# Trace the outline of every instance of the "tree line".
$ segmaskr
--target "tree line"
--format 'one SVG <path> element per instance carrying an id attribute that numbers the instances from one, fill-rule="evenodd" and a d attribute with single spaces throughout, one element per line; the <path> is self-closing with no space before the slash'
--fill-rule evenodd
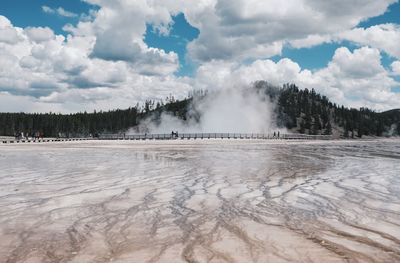
<path id="1" fill-rule="evenodd" d="M 167 98 L 166 104 L 162 101 L 147 100 L 142 106 L 137 105 L 124 110 L 96 111 L 90 113 L 86 112 L 82 112 L 71 114 L 47 113 L 0 113 L 0 136 L 15 136 L 19 133 L 29 134 L 28 135 L 40 133 L 47 137 L 80 137 L 95 136 L 102 133 L 118 133 L 138 125 L 141 120 L 152 114 L 160 113 L 166 111 L 181 117 L 183 116 L 183 112 L 190 100 L 189 98 L 182 101 L 176 100 L 172 98 Z"/>
<path id="2" fill-rule="evenodd" d="M 263 80 L 255 83 L 254 88 L 266 93 L 275 104 L 275 115 L 278 126 L 287 128 L 291 131 L 306 134 L 324 134 L 328 135 L 333 134 L 339 137 L 352 137 L 394 135 L 400 135 L 400 109 L 378 113 L 366 108 L 355 109 L 337 105 L 329 101 L 327 97 L 319 94 L 314 90 L 300 89 L 295 84 L 286 84 L 281 87 L 272 86 Z M 72 114 L 42 113 L 0 113 L 0 136 L 14 136 L 18 133 L 31 134 L 39 132 L 47 137 L 68 137 L 95 136 L 102 133 L 117 133 L 124 132 L 131 128 L 137 127 L 141 120 L 150 117 L 153 121 L 157 121 L 162 113 L 166 112 L 184 120 L 188 117 L 190 106 L 194 96 L 202 98 L 209 96 L 207 92 L 200 91 L 192 94 L 184 100 L 175 100 L 172 95 L 164 101 L 146 100 L 143 105 L 137 105 L 124 110 L 96 111 L 91 113 L 83 112 Z"/>
<path id="3" fill-rule="evenodd" d="M 303 134 L 317 135 L 319 134 L 330 135 L 334 133 L 339 136 L 347 138 L 349 137 L 376 136 L 385 136 L 400 135 L 400 111 L 399 109 L 378 113 L 367 108 L 363 108 L 357 109 L 340 106 L 335 103 L 330 102 L 328 98 L 317 93 L 314 89 L 310 90 L 306 89 L 302 90 L 298 88 L 295 84 L 287 84 L 280 88 L 269 87 L 265 82 L 257 82 L 256 86 L 265 88 L 267 94 L 279 94 L 272 98 L 277 101 L 277 107 L 276 111 L 278 125 Z"/>

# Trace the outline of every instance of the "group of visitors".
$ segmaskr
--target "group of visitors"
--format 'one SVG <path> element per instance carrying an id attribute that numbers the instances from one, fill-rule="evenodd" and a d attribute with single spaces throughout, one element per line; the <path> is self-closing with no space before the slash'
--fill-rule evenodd
<path id="1" fill-rule="evenodd" d="M 279 130 L 276 134 L 276 132 L 274 132 L 273 137 L 275 137 L 279 138 L 280 137 L 280 133 Z"/>
<path id="2" fill-rule="evenodd" d="M 178 138 L 179 136 L 178 131 L 174 132 L 173 130 L 171 133 L 171 138 Z"/>
<path id="3" fill-rule="evenodd" d="M 16 132 L 15 135 L 15 139 L 18 140 L 27 139 L 25 140 L 32 139 L 43 139 L 44 135 L 43 132 L 37 131 L 35 132 Z"/>

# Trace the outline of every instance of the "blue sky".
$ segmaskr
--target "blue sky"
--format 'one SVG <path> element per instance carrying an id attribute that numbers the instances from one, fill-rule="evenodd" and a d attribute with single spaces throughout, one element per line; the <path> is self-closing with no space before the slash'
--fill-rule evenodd
<path id="1" fill-rule="evenodd" d="M 342 41 L 339 43 L 331 43 L 319 45 L 311 48 L 303 48 L 299 49 L 291 48 L 285 48 L 281 56 L 274 57 L 275 61 L 276 60 L 282 57 L 288 57 L 292 58 L 299 63 L 302 67 L 310 69 L 317 69 L 325 67 L 331 59 L 336 49 L 341 46 L 345 46 L 352 50 L 357 47 L 357 45 L 348 41 Z M 388 10 L 382 15 L 376 17 L 370 18 L 360 23 L 359 27 L 367 28 L 378 24 L 391 23 L 395 23 L 400 24 L 400 3 L 397 3 L 390 6 Z M 382 54 L 382 62 L 385 67 L 389 68 L 390 65 L 395 59 L 391 57 L 386 54 Z"/>
<path id="2" fill-rule="evenodd" d="M 166 94 L 184 95 L 190 89 L 204 89 L 219 88 L 223 83 L 248 84 L 261 78 L 278 85 L 288 82 L 295 82 L 303 87 L 315 88 L 337 102 L 356 107 L 365 105 L 379 110 L 397 106 L 395 98 L 400 92 L 400 49 L 394 43 L 400 39 L 400 3 L 395 0 L 367 0 L 362 5 L 357 1 L 339 0 L 333 3 L 299 0 L 296 6 L 284 1 L 272 9 L 269 1 L 220 0 L 192 2 L 181 0 L 161 4 L 157 1 L 139 0 L 135 1 L 77 0 L 1 0 L 0 13 L 3 19 L 4 34 L 0 38 L 0 47 L 4 66 L 6 58 L 17 57 L 17 70 L 5 72 L 4 76 L 0 75 L 0 100 L 11 97 L 17 101 L 27 100 L 29 105 L 63 111 L 71 111 L 85 107 L 94 108 L 121 107 L 128 106 L 130 102 L 118 95 L 125 92 L 134 100 L 162 97 Z M 156 29 L 160 27 L 170 29 L 162 34 Z M 28 76 L 23 80 L 13 77 L 19 74 Z M 68 39 L 56 40 L 55 35 L 62 35 Z M 214 8 L 203 8 L 211 4 Z M 48 54 L 40 52 L 45 49 Z"/>
<path id="3" fill-rule="evenodd" d="M 79 21 L 79 17 L 73 18 L 69 18 L 61 16 L 50 16 L 42 11 L 42 6 L 47 6 L 53 8 L 57 8 L 61 7 L 76 14 L 87 13 L 93 6 L 82 1 L 76 0 L 11 0 L 2 0 L 0 7 L 0 13 L 10 19 L 14 25 L 21 27 L 30 27 L 34 26 L 49 27 L 53 29 L 58 34 L 66 34 L 62 29 L 66 23 L 71 23 L 75 24 Z"/>
<path id="4" fill-rule="evenodd" d="M 186 56 L 187 49 L 186 48 L 187 44 L 193 40 L 198 37 L 199 33 L 198 29 L 190 25 L 186 20 L 184 14 L 181 13 L 173 17 L 173 25 L 169 35 L 167 36 L 161 35 L 155 31 L 151 25 L 147 25 L 147 30 L 144 41 L 150 46 L 153 47 L 160 48 L 168 52 L 172 51 L 176 52 L 179 56 L 180 65 L 181 65 L 177 75 L 182 76 L 187 75 L 192 76 L 195 69 L 195 65 Z"/>

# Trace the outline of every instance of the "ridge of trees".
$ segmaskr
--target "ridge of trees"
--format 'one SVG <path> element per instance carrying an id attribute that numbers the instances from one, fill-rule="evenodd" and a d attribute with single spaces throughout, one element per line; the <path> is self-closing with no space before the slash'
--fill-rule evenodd
<path id="1" fill-rule="evenodd" d="M 174 114 L 178 114 L 183 111 L 189 103 L 191 99 L 186 99 L 181 101 L 175 100 L 172 96 L 167 98 L 165 103 L 162 101 L 146 100 L 142 106 L 137 105 L 124 110 L 119 109 L 106 111 L 82 112 L 71 114 L 49 113 L 0 113 L 0 136 L 13 136 L 17 133 L 32 134 L 36 132 L 42 133 L 47 137 L 85 137 L 90 135 L 94 135 L 102 133 L 118 133 L 126 130 L 139 124 L 141 120 L 154 113 L 166 111 Z M 179 116 L 183 116 L 182 112 Z"/>
<path id="2" fill-rule="evenodd" d="M 285 84 L 282 89 L 278 89 L 277 104 L 277 109 L 276 109 L 278 125 L 305 134 L 315 135 L 319 134 L 330 135 L 335 132 L 337 136 L 349 137 L 376 136 L 385 136 L 400 135 L 400 109 L 378 113 L 367 108 L 363 108 L 357 109 L 340 106 L 335 103 L 330 102 L 327 97 L 316 93 L 314 89 L 310 90 L 306 89 L 302 90 L 298 88 L 295 84 Z M 259 88 L 264 87 L 267 93 L 277 94 L 276 88 L 271 87 L 265 82 L 256 82 L 255 86 Z"/>

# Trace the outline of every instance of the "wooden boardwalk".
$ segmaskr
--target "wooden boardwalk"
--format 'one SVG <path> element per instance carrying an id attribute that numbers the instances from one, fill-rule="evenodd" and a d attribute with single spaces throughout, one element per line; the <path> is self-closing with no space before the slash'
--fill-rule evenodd
<path id="1" fill-rule="evenodd" d="M 59 142 L 63 142 L 80 141 L 93 140 L 93 138 L 44 138 L 38 139 L 30 138 L 32 139 L 27 138 L 29 139 L 18 139 L 20 140 L 14 139 L 10 139 L 2 140 L 0 141 L 4 144 L 15 144 L 34 143 L 42 143 Z"/>
<path id="2" fill-rule="evenodd" d="M 332 136 L 322 135 L 287 134 L 275 134 L 275 137 L 273 134 L 243 133 L 182 133 L 177 135 L 167 134 L 137 134 L 133 135 L 115 134 L 105 134 L 101 135 L 97 138 L 57 138 L 27 139 L 22 139 L 18 140 L 12 139 L 4 139 L 0 141 L 4 144 L 12 144 L 35 143 L 66 142 L 96 140 L 163 140 L 206 139 L 244 139 L 251 140 L 249 139 L 268 140 L 327 140 L 332 139 Z"/>
<path id="3" fill-rule="evenodd" d="M 179 133 L 178 135 L 166 134 L 137 134 L 133 135 L 117 134 L 104 134 L 99 137 L 100 140 L 158 140 L 199 139 L 247 139 L 270 140 L 325 140 L 332 139 L 332 136 L 326 135 L 315 135 L 293 134 L 280 134 L 278 137 L 278 134 L 270 134 L 248 133 Z"/>

